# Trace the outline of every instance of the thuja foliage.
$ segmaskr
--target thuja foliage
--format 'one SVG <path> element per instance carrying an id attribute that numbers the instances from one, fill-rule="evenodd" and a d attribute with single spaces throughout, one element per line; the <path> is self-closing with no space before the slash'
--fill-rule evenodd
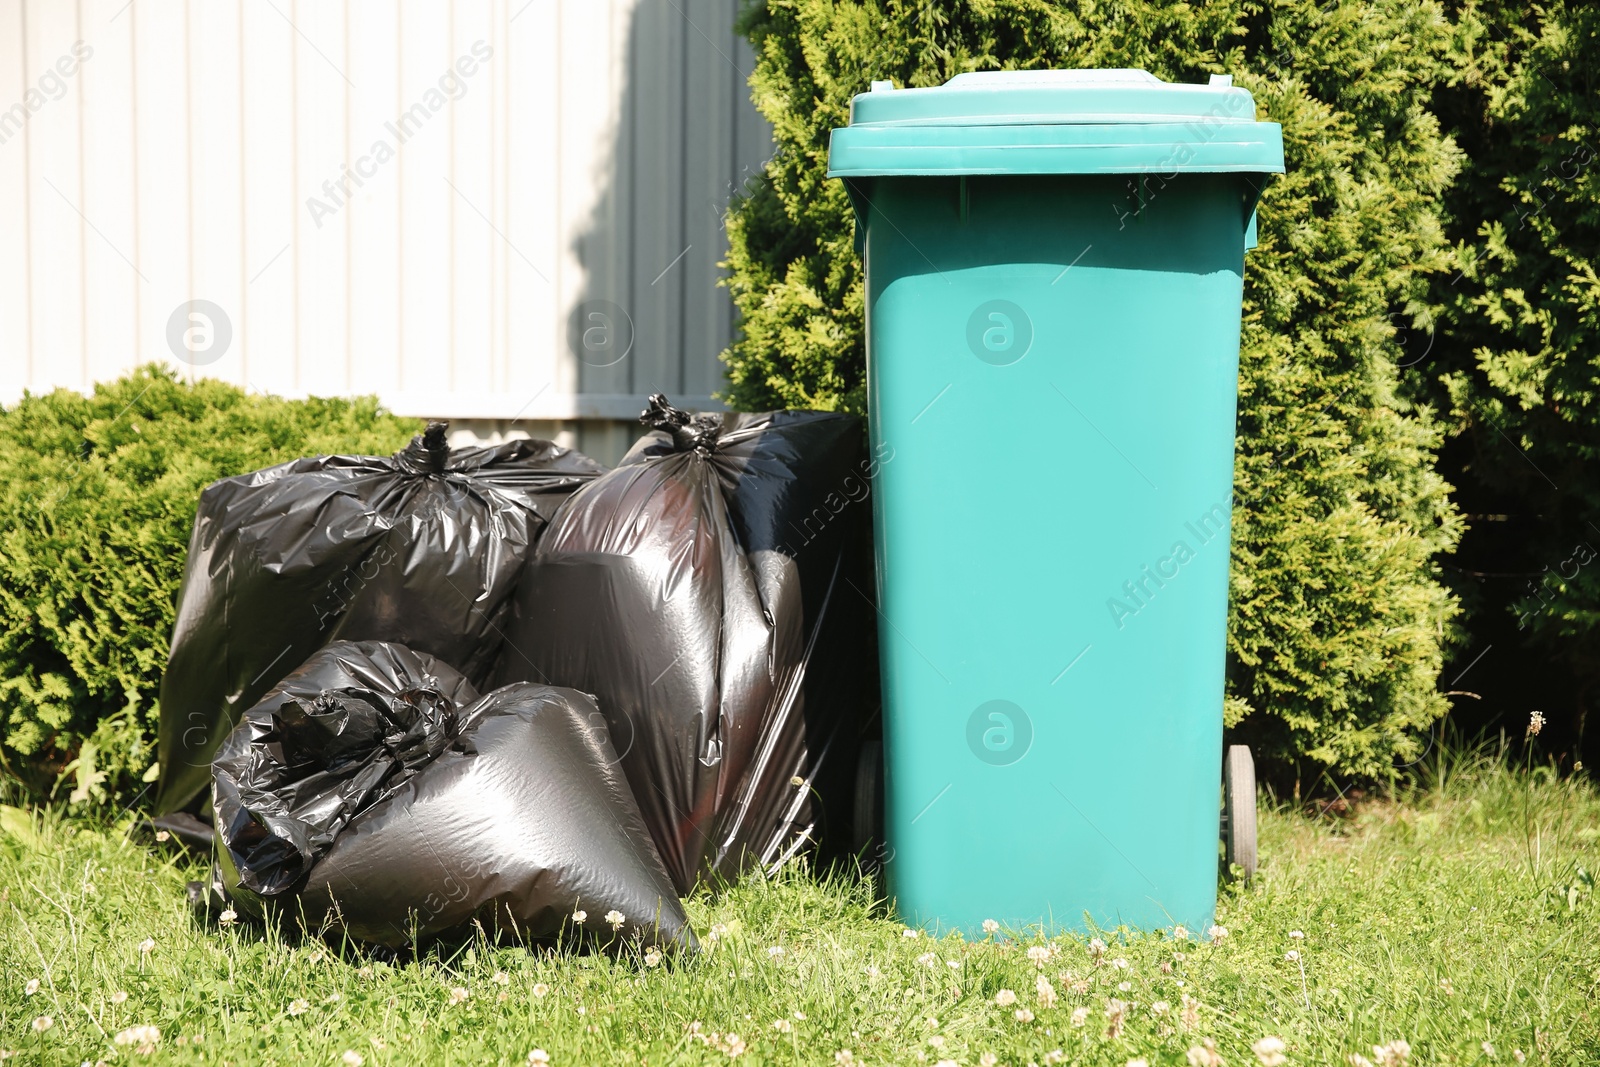
<path id="1" fill-rule="evenodd" d="M 1441 95 L 1441 109 L 1472 161 L 1446 200 L 1459 261 L 1456 273 L 1435 278 L 1434 288 L 1444 312 L 1428 363 L 1460 436 L 1459 474 L 1481 517 L 1470 539 L 1482 613 L 1503 613 L 1506 650 L 1522 671 L 1542 660 L 1564 666 L 1577 691 L 1550 711 L 1568 741 L 1583 733 L 1585 712 L 1600 676 L 1600 418 L 1600 125 L 1600 10 L 1588 3 L 1517 4 L 1486 0 L 1466 3 L 1459 14 L 1458 76 Z"/>
<path id="2" fill-rule="evenodd" d="M 1459 154 L 1428 108 L 1433 87 L 1450 79 L 1455 27 L 1436 3 L 1396 0 L 1343 4 L 1296 0 L 1223 0 L 1195 5 L 1136 0 L 767 0 L 748 7 L 741 25 L 756 49 L 753 100 L 774 126 L 777 154 L 730 215 L 730 286 L 741 315 L 742 335 L 726 353 L 731 401 L 746 409 L 791 406 L 864 411 L 863 289 L 846 190 L 825 177 L 828 132 L 847 123 L 849 99 L 876 78 L 921 88 L 973 70 L 1056 67 L 1136 67 L 1175 82 L 1204 82 L 1210 73 L 1229 73 L 1255 96 L 1259 117 L 1282 123 L 1288 172 L 1269 186 L 1260 204 L 1260 246 L 1247 257 L 1229 642 L 1228 724 L 1283 773 L 1385 774 L 1422 753 L 1424 729 L 1448 708 L 1436 683 L 1456 607 L 1433 561 L 1459 537 L 1459 521 L 1434 466 L 1441 431 L 1430 410 L 1409 403 L 1399 381 L 1413 319 L 1427 320 L 1427 281 L 1450 261 L 1435 205 L 1461 164 Z"/>
<path id="3" fill-rule="evenodd" d="M 316 452 L 390 452 L 403 445 L 416 424 L 383 413 L 374 400 L 289 400 L 251 395 L 217 381 L 184 382 L 169 371 L 152 365 L 84 396 L 67 390 L 27 397 L 0 413 L 0 768 L 36 798 L 57 790 L 76 802 L 135 799 L 141 779 L 152 782 L 159 676 L 165 663 L 179 582 L 200 490 L 212 481 Z"/>

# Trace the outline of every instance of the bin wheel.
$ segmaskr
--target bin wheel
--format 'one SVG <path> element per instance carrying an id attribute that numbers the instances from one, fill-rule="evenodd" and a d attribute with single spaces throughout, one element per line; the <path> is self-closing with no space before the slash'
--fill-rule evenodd
<path id="1" fill-rule="evenodd" d="M 883 761 L 881 740 L 866 740 L 861 743 L 855 781 L 852 834 L 853 846 L 864 867 L 874 870 L 882 864 L 881 845 L 883 837 Z"/>
<path id="2" fill-rule="evenodd" d="M 1232 745 L 1227 748 L 1224 767 L 1222 834 L 1229 873 L 1235 865 L 1242 870 L 1242 879 L 1248 884 L 1253 878 L 1258 865 L 1256 783 L 1253 758 L 1248 746 Z"/>

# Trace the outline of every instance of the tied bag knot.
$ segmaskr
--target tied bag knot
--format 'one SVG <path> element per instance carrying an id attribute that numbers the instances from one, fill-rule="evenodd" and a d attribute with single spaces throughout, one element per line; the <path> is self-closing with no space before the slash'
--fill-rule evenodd
<path id="1" fill-rule="evenodd" d="M 649 406 L 639 417 L 640 424 L 670 434 L 675 451 L 684 452 L 693 451 L 703 456 L 708 455 L 715 449 L 722 430 L 721 418 L 711 414 L 694 415 L 672 406 L 664 394 L 656 393 L 649 397 Z"/>
<path id="2" fill-rule="evenodd" d="M 407 472 L 420 475 L 440 475 L 446 472 L 451 453 L 447 438 L 449 421 L 430 421 L 422 433 L 415 435 L 408 446 L 395 455 L 395 459 Z"/>

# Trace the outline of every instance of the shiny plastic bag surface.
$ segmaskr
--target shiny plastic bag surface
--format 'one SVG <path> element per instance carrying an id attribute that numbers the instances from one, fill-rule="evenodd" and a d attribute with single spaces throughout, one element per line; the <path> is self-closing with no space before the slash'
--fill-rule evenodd
<path id="1" fill-rule="evenodd" d="M 749 863 L 775 864 L 823 832 L 819 820 L 847 828 L 859 729 L 878 707 L 867 488 L 876 464 L 866 456 L 863 428 L 854 416 L 807 412 L 687 416 L 657 396 L 643 418 L 654 428 L 614 470 L 573 494 L 547 528 L 519 587 L 495 681 L 548 680 L 596 694 L 648 826 L 680 893 L 707 876 L 733 879 Z"/>
<path id="2" fill-rule="evenodd" d="M 239 716 L 314 651 L 336 640 L 387 640 L 437 656 L 480 685 L 492 667 L 510 597 L 539 530 L 569 493 L 604 471 L 594 460 L 541 440 L 520 440 L 489 448 L 448 449 L 444 424 L 436 423 L 393 457 L 322 456 L 216 482 L 203 491 L 192 537 L 160 699 L 158 814 L 194 807 L 208 788 L 211 758 Z"/>
<path id="3" fill-rule="evenodd" d="M 479 698 L 462 676 L 432 658 L 392 644 L 339 642 L 316 654 L 246 715 L 224 744 L 215 765 L 218 852 L 224 884 L 236 906 L 248 914 L 286 913 L 312 929 L 396 948 L 454 930 L 475 919 L 491 931 L 532 939 L 568 936 L 660 946 L 693 946 L 693 936 L 624 778 L 593 698 L 572 690 L 536 685 L 514 685 Z"/>
<path id="4" fill-rule="evenodd" d="M 219 751 L 214 765 L 215 803 L 220 841 L 232 857 L 239 890 L 260 897 L 275 896 L 296 888 L 354 815 L 402 786 L 420 768 L 438 757 L 459 736 L 458 708 L 476 703 L 479 693 L 461 674 L 433 657 L 390 643 L 340 641 L 315 654 L 248 711 Z"/>

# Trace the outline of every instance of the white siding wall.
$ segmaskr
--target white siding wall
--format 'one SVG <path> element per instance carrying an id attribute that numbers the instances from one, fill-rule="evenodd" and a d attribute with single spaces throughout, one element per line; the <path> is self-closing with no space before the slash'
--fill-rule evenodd
<path id="1" fill-rule="evenodd" d="M 725 247 L 721 219 L 728 197 L 770 154 L 769 132 L 748 101 L 749 47 L 732 33 L 738 0 L 0 0 L 0 225 L 0 403 L 61 385 L 81 390 L 150 360 L 282 395 L 376 393 L 400 414 L 505 422 L 629 418 L 656 389 L 704 406 L 722 382 L 716 355 L 731 335 L 732 306 L 716 284 Z M 167 339 L 169 318 L 197 298 L 220 306 L 233 334 L 227 351 L 203 367 L 177 361 Z M 328 194 L 349 168 L 365 172 L 350 198 Z M 572 343 L 586 327 L 598 350 L 581 359 Z M 407 112 L 416 118 L 402 143 L 395 127 Z M 395 157 L 378 161 L 380 141 Z"/>

